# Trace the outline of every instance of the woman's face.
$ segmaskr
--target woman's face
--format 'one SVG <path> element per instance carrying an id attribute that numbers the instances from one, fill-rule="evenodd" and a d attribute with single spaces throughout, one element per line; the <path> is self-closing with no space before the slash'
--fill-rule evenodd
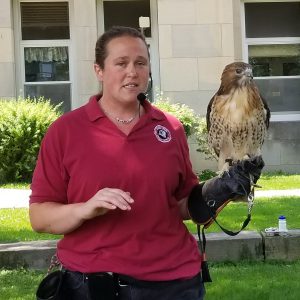
<path id="1" fill-rule="evenodd" d="M 103 97 L 109 101 L 116 101 L 124 103 L 129 103 L 137 100 L 137 96 L 140 92 L 144 92 L 147 88 L 150 69 L 148 53 L 146 46 L 141 39 L 127 36 L 113 38 L 107 45 L 107 56 L 104 62 L 104 68 L 102 69 L 97 65 L 95 65 L 95 69 L 98 79 L 102 81 Z"/>

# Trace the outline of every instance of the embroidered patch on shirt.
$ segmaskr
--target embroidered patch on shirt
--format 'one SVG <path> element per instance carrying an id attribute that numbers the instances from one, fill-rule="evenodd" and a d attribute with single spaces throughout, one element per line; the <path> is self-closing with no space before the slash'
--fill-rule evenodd
<path id="1" fill-rule="evenodd" d="M 171 139 L 171 134 L 169 130 L 163 126 L 159 125 L 157 125 L 154 129 L 154 133 L 157 139 L 161 142 L 165 143 L 170 141 Z"/>

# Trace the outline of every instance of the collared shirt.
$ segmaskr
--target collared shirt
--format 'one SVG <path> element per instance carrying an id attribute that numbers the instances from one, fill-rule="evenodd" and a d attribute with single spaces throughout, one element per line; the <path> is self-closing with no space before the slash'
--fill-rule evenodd
<path id="1" fill-rule="evenodd" d="M 147 100 L 144 104 L 145 113 L 127 136 L 119 128 L 105 116 L 98 103 L 99 95 L 92 96 L 88 104 L 64 115 L 52 124 L 43 140 L 31 187 L 32 191 L 30 203 L 50 201 L 67 204 L 84 202 L 91 198 L 97 191 L 105 187 L 118 188 L 130 193 L 134 201 L 131 211 L 114 210 L 106 214 L 84 222 L 81 227 L 66 235 L 58 244 L 58 257 L 66 268 L 87 273 L 109 271 L 125 274 L 143 280 L 169 280 L 190 277 L 198 273 L 200 269 L 200 256 L 196 241 L 189 233 L 182 221 L 177 201 L 187 196 L 192 188 L 198 181 L 192 170 L 185 133 L 181 124 L 176 118 L 153 107 Z"/>

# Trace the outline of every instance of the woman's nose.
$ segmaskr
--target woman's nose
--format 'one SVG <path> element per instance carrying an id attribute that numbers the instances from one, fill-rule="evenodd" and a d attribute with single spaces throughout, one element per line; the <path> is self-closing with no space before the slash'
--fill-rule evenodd
<path id="1" fill-rule="evenodd" d="M 135 65 L 133 64 L 129 64 L 128 67 L 128 74 L 132 76 L 136 76 L 137 75 L 137 71 Z"/>

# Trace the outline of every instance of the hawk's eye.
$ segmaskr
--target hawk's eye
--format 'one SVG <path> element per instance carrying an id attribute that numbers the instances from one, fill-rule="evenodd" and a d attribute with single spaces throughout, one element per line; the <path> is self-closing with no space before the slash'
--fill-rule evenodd
<path id="1" fill-rule="evenodd" d="M 242 69 L 236 69 L 236 73 L 239 74 L 243 73 L 242 72 Z"/>

